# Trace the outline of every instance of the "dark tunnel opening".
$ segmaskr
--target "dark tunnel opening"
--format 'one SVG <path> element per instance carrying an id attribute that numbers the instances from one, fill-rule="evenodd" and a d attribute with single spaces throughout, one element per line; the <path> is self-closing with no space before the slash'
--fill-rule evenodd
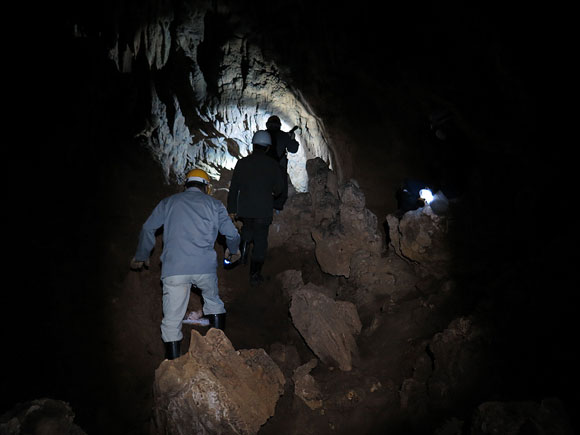
<path id="1" fill-rule="evenodd" d="M 282 66 L 289 82 L 303 91 L 340 144 L 335 151 L 344 162 L 347 178 L 357 178 L 380 225 L 396 206 L 395 190 L 404 177 L 415 177 L 463 194 L 450 236 L 453 243 L 457 284 L 469 290 L 451 310 L 478 315 L 491 325 L 495 339 L 491 345 L 498 382 L 490 398 L 480 391 L 473 392 L 473 405 L 484 399 L 511 400 L 540 400 L 550 395 L 563 399 L 572 417 L 579 401 L 573 376 L 578 361 L 573 344 L 573 255 L 567 253 L 573 241 L 571 209 L 569 160 L 560 145 L 542 135 L 545 88 L 550 81 L 533 48 L 540 37 L 532 32 L 537 15 L 524 24 L 510 13 L 431 7 L 428 11 L 392 10 L 387 14 L 371 14 L 362 6 L 295 3 L 293 11 L 275 2 L 262 2 L 246 13 L 257 16 L 251 22 L 240 5 L 231 8 L 256 26 L 253 36 Z M 30 148 L 33 152 L 17 151 L 15 161 L 27 170 L 24 182 L 20 181 L 13 206 L 20 210 L 18 222 L 6 230 L 16 264 L 11 268 L 9 289 L 3 297 L 6 316 L 2 326 L 8 366 L 3 375 L 1 414 L 20 402 L 50 395 L 70 402 L 81 426 L 97 431 L 102 422 L 125 429 L 142 417 L 103 411 L 106 402 L 117 403 L 114 380 L 131 374 L 114 372 L 118 366 L 108 360 L 112 336 L 117 333 L 106 303 L 120 291 L 143 212 L 177 187 L 166 185 L 156 164 L 134 138 L 151 104 L 143 92 L 153 78 L 166 90 L 165 101 L 177 93 L 184 112 L 193 113 L 196 104 L 187 93 L 185 70 L 189 61 L 179 51 L 171 53 L 172 65 L 160 71 L 149 71 L 143 54 L 135 63 L 135 74 L 121 75 L 113 68 L 99 34 L 110 24 L 106 6 L 101 17 L 62 15 L 44 42 L 46 50 L 33 62 L 48 66 L 43 78 L 52 84 L 32 95 L 43 101 L 34 128 L 43 134 Z M 212 74 L 218 66 L 215 53 L 223 26 L 211 25 L 197 59 L 204 74 Z M 456 116 L 445 122 L 445 141 L 437 137 L 428 119 L 434 108 L 444 108 Z M 292 36 L 270 16 L 275 12 L 304 31 Z M 71 24 L 84 21 L 87 37 L 71 38 Z"/>

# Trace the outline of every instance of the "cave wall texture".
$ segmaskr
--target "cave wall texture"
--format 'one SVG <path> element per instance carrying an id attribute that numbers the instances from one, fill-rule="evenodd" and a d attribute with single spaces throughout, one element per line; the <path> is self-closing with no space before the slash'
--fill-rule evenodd
<path id="1" fill-rule="evenodd" d="M 284 110 L 289 122 L 305 124 L 305 157 L 320 156 L 332 162 L 341 180 L 356 179 L 367 197 L 367 206 L 383 221 L 386 214 L 396 209 L 395 190 L 406 176 L 451 185 L 465 194 L 462 221 L 465 265 L 495 278 L 473 286 L 493 294 L 499 321 L 506 329 L 504 353 L 517 378 L 520 367 L 532 362 L 537 374 L 533 386 L 576 401 L 574 370 L 577 362 L 569 336 L 576 328 L 572 303 L 575 235 L 571 192 L 573 170 L 569 151 L 570 137 L 559 138 L 561 105 L 547 98 L 564 92 L 565 70 L 557 63 L 563 46 L 549 14 L 533 7 L 475 6 L 436 2 L 424 4 L 388 3 L 379 11 L 373 2 L 175 1 L 62 3 L 39 7 L 36 27 L 16 19 L 22 33 L 29 33 L 10 68 L 22 93 L 11 108 L 13 142 L 6 162 L 24 172 L 7 183 L 9 209 L 17 211 L 6 228 L 10 260 L 2 326 L 7 364 L 2 409 L 37 394 L 80 398 L 71 385 L 54 385 L 48 380 L 75 371 L 71 353 L 93 355 L 110 327 L 102 313 L 102 295 L 112 293 L 126 271 L 140 225 L 159 197 L 171 192 L 187 162 L 203 157 L 217 177 L 217 160 L 230 170 L 236 156 L 246 154 L 247 134 L 269 110 Z M 446 142 L 436 139 L 429 117 L 441 112 L 450 114 Z M 185 18 L 204 20 L 204 40 L 182 28 Z M 260 94 L 260 71 L 266 72 L 280 99 Z M 109 370 L 98 361 L 89 357 L 84 376 Z M 207 145 L 190 152 L 173 145 L 189 141 Z M 217 47 L 228 47 L 231 62 L 225 65 Z M 245 124 L 246 136 L 227 137 Z M 151 129 L 154 118 L 163 121 L 154 133 Z M 229 85 L 230 92 L 225 100 L 218 98 Z M 528 370 L 517 385 L 526 385 Z M 231 78 L 250 80 L 244 83 L 227 81 Z M 106 391 L 92 401 L 106 400 Z M 198 69 L 190 57 L 197 54 Z M 223 68 L 235 65 L 235 73 Z"/>

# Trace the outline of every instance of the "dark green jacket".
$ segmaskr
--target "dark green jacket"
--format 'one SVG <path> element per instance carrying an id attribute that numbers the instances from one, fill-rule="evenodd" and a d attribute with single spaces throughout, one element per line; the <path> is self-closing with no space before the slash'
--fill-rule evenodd
<path id="1" fill-rule="evenodd" d="M 229 213 L 234 213 L 243 218 L 262 218 L 273 217 L 273 199 L 282 193 L 284 182 L 278 163 L 261 151 L 254 151 L 253 153 L 237 162 L 233 173 L 228 196 L 227 207 Z"/>

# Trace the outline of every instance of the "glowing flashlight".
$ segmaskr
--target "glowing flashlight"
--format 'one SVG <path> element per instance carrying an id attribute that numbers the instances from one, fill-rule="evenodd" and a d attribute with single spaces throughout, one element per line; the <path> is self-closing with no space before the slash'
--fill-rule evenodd
<path id="1" fill-rule="evenodd" d="M 433 199 L 433 195 L 431 191 L 432 190 L 425 188 L 427 189 L 421 189 L 419 192 L 419 194 L 420 198 L 424 200 L 426 204 L 429 204 Z"/>

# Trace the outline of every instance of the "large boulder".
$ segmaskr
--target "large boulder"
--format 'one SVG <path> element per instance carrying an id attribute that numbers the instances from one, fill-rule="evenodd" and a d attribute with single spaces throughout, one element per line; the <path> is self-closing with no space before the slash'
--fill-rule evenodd
<path id="1" fill-rule="evenodd" d="M 308 176 L 308 190 L 312 199 L 313 225 L 319 225 L 327 221 L 331 222 L 335 220 L 337 214 L 339 202 L 338 195 L 338 180 L 336 174 L 330 170 L 327 163 L 319 157 L 306 161 L 306 168 Z"/>
<path id="2" fill-rule="evenodd" d="M 263 349 L 240 350 L 236 351 L 229 340 L 221 330 L 211 328 L 204 337 L 193 329 L 188 354 L 176 359 L 164 361 L 155 372 L 154 393 L 154 432 L 158 434 L 255 434 L 274 413 L 279 396 L 283 394 L 285 381 L 284 376 L 279 368 Z"/>
<path id="3" fill-rule="evenodd" d="M 311 230 L 314 220 L 313 214 L 312 199 L 310 193 L 297 193 L 290 196 L 287 201 L 282 212 L 274 215 L 272 225 L 270 224 L 268 242 L 270 248 L 282 246 L 289 251 L 294 252 L 314 249 L 314 242 L 311 235 Z"/>
<path id="4" fill-rule="evenodd" d="M 387 297 L 395 302 L 403 299 L 410 294 L 416 291 L 416 286 L 419 279 L 411 264 L 397 255 L 393 251 L 389 251 L 385 256 L 361 249 L 353 254 L 350 261 L 350 279 L 358 289 L 355 296 L 357 307 L 364 307 L 376 304 Z"/>
<path id="5" fill-rule="evenodd" d="M 413 376 L 405 380 L 401 389 L 401 406 L 417 416 L 426 411 L 427 405 L 439 409 L 453 409 L 473 399 L 473 392 L 477 390 L 482 397 L 490 393 L 497 381 L 494 377 L 489 350 L 489 346 L 492 339 L 490 331 L 483 325 L 478 323 L 471 317 L 459 317 L 450 322 L 446 329 L 434 335 L 430 340 L 417 342 L 417 347 L 419 351 L 413 367 Z"/>
<path id="6" fill-rule="evenodd" d="M 407 212 L 401 217 L 391 214 L 386 217 L 389 228 L 390 244 L 398 255 L 419 266 L 423 273 L 441 277 L 445 276 L 449 273 L 450 257 L 449 243 L 447 233 L 448 217 L 435 214 L 429 205 Z"/>
<path id="7" fill-rule="evenodd" d="M 344 371 L 348 371 L 352 369 L 353 358 L 358 357 L 358 348 L 355 340 L 362 328 L 355 304 L 345 301 L 336 301 L 327 295 L 331 292 L 313 287 L 318 287 L 310 284 L 293 293 L 290 310 L 293 323 L 303 337 L 310 348 L 323 363 L 335 366 Z"/>
<path id="8" fill-rule="evenodd" d="M 316 367 L 318 363 L 318 359 L 311 359 L 309 362 L 297 368 L 293 373 L 294 389 L 295 395 L 301 399 L 309 408 L 313 410 L 321 408 L 323 404 L 321 391 L 315 379 L 310 375 L 310 371 Z"/>
<path id="9" fill-rule="evenodd" d="M 312 238 L 315 243 L 315 252 L 317 260 L 322 270 L 327 273 L 348 278 L 351 272 L 350 265 L 353 254 L 361 249 L 371 252 L 375 255 L 380 255 L 384 249 L 384 243 L 379 233 L 376 216 L 365 207 L 365 197 L 355 180 L 350 180 L 339 186 L 333 173 L 321 159 L 313 159 L 306 162 L 309 175 L 309 185 L 314 217 L 312 232 Z"/>

